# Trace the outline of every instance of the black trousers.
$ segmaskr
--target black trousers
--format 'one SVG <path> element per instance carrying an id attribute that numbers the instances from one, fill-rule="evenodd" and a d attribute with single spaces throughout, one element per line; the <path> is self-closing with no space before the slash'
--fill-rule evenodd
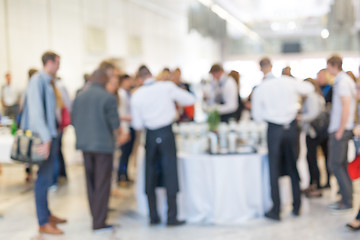
<path id="1" fill-rule="evenodd" d="M 91 214 L 93 219 L 93 229 L 97 229 L 102 228 L 106 226 L 106 221 L 108 209 L 108 205 L 110 193 L 113 162 L 113 155 L 111 154 L 84 152 L 84 158 L 86 177 L 87 191 Z"/>
<path id="2" fill-rule="evenodd" d="M 168 205 L 168 222 L 176 220 L 177 212 L 176 195 L 179 189 L 178 183 L 177 162 L 175 140 L 171 125 L 165 127 L 153 130 L 147 130 L 145 148 L 146 152 L 145 156 L 146 160 L 146 193 L 148 198 L 150 217 L 153 220 L 157 219 L 158 215 L 156 205 L 156 196 L 155 191 L 156 187 L 162 186 L 166 188 Z"/>
<path id="3" fill-rule="evenodd" d="M 298 211 L 301 205 L 299 180 L 300 180 L 296 164 L 298 153 L 298 132 L 295 120 L 292 123 L 287 126 L 279 125 L 271 123 L 268 124 L 268 133 L 267 137 L 268 143 L 268 150 L 270 174 L 271 194 L 272 199 L 273 203 L 273 207 L 271 210 L 273 213 L 279 215 L 280 213 L 280 208 L 281 204 L 279 190 L 279 185 L 278 181 L 281 173 L 281 169 L 285 167 L 286 173 L 290 176 L 292 185 L 293 201 L 293 205 L 294 211 Z"/>
<path id="4" fill-rule="evenodd" d="M 327 178 L 327 183 L 329 186 L 330 180 L 330 176 L 328 164 L 328 154 L 327 139 L 321 139 L 317 137 L 315 138 L 311 138 L 310 136 L 306 136 L 307 154 L 307 159 L 309 167 L 310 179 L 310 185 L 315 184 L 318 188 L 322 187 L 320 185 L 320 173 L 318 168 L 317 157 L 317 150 L 318 146 L 320 146 L 324 155 L 326 164 Z"/>

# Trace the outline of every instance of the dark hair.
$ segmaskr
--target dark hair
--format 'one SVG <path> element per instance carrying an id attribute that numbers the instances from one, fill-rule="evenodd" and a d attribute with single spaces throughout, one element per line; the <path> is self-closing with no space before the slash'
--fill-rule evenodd
<path id="1" fill-rule="evenodd" d="M 165 71 L 170 72 L 170 69 L 167 67 L 166 67 L 162 70 Z"/>
<path id="2" fill-rule="evenodd" d="M 264 57 L 260 60 L 259 64 L 261 68 L 262 68 L 266 67 L 271 66 L 271 61 L 268 57 Z"/>
<path id="3" fill-rule="evenodd" d="M 148 70 L 147 66 L 143 65 L 141 65 L 138 70 L 137 75 L 138 78 L 145 78 L 146 76 L 151 75 L 151 73 L 149 69 Z"/>
<path id="4" fill-rule="evenodd" d="M 54 52 L 50 51 L 45 52 L 42 56 L 42 61 L 44 67 L 48 61 L 52 61 L 54 62 L 59 55 Z"/>
<path id="5" fill-rule="evenodd" d="M 38 72 L 38 70 L 34 68 L 30 68 L 32 69 L 29 69 L 28 73 L 29 79 L 36 73 Z"/>
<path id="6" fill-rule="evenodd" d="M 222 65 L 217 63 L 217 64 L 212 65 L 211 69 L 210 69 L 209 73 L 215 73 L 220 72 L 225 70 L 223 69 Z"/>
<path id="7" fill-rule="evenodd" d="M 125 80 L 130 78 L 131 77 L 127 74 L 122 74 L 124 75 L 121 75 L 117 78 L 119 78 L 119 84 L 120 84 Z"/>
<path id="8" fill-rule="evenodd" d="M 331 56 L 327 61 L 328 66 L 330 64 L 331 66 L 335 66 L 339 69 L 338 70 L 342 71 L 342 59 L 341 57 L 337 55 L 332 55 L 334 56 Z"/>

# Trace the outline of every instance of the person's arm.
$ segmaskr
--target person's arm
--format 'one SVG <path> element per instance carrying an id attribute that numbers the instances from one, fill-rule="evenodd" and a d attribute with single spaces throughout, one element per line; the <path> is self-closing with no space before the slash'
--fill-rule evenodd
<path id="1" fill-rule="evenodd" d="M 256 122 L 262 122 L 264 121 L 263 114 L 263 105 L 261 91 L 261 86 L 259 86 L 252 92 L 251 103 L 251 114 L 253 118 Z"/>
<path id="2" fill-rule="evenodd" d="M 349 96 L 342 96 L 341 99 L 342 110 L 341 113 L 341 120 L 340 125 L 338 129 L 335 134 L 336 139 L 339 140 L 341 139 L 346 128 L 347 123 L 349 118 L 350 108 L 351 97 Z"/>
<path id="3" fill-rule="evenodd" d="M 298 94 L 302 96 L 306 96 L 315 90 L 314 86 L 309 82 L 305 81 L 299 81 L 294 79 L 296 86 L 296 90 Z"/>
<path id="4" fill-rule="evenodd" d="M 309 122 L 313 120 L 320 114 L 321 108 L 320 100 L 318 96 L 314 94 L 309 94 L 311 95 L 308 95 L 304 103 L 304 108 L 305 106 L 307 111 L 302 113 L 300 117 L 300 120 L 305 122 Z"/>
<path id="5" fill-rule="evenodd" d="M 177 103 L 181 106 L 189 106 L 194 104 L 195 102 L 195 98 L 192 94 L 185 90 L 177 86 L 173 83 L 169 83 L 169 88 L 170 94 L 176 103 Z M 134 119 L 134 115 L 132 115 L 133 117 Z"/>
<path id="6" fill-rule="evenodd" d="M 234 112 L 238 109 L 238 97 L 239 93 L 238 92 L 238 88 L 236 83 L 234 79 L 233 81 L 231 78 L 227 80 L 223 90 L 222 91 L 223 96 L 224 104 L 220 104 L 216 105 L 216 107 L 220 114 L 226 114 Z"/>
<path id="7" fill-rule="evenodd" d="M 136 102 L 137 100 L 135 96 L 135 94 L 131 99 L 131 114 L 132 118 L 131 125 L 135 130 L 140 130 L 144 129 L 144 124 L 141 116 L 139 107 Z"/>

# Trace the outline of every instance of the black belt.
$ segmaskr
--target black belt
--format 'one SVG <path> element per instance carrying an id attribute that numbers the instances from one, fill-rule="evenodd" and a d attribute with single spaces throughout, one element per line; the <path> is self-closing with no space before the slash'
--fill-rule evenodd
<path id="1" fill-rule="evenodd" d="M 269 126 L 280 127 L 286 129 L 290 129 L 291 126 L 296 126 L 296 120 L 291 121 L 289 124 L 277 124 L 267 121 L 269 122 L 267 122 Z"/>

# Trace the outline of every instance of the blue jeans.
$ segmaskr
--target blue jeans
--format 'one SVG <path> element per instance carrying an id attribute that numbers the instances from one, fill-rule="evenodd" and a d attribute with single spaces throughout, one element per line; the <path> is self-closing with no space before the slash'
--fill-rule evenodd
<path id="1" fill-rule="evenodd" d="M 48 160 L 43 163 L 39 166 L 38 175 L 37 179 L 35 183 L 35 197 L 36 211 L 39 225 L 41 226 L 47 224 L 49 221 L 49 216 L 51 215 L 50 211 L 48 207 L 48 199 L 47 201 L 48 189 L 53 181 L 54 165 L 54 161 L 57 156 L 58 143 L 56 138 L 53 138 L 51 143 L 50 154 Z"/>
<path id="2" fill-rule="evenodd" d="M 120 181 L 123 177 L 125 180 L 129 180 L 128 175 L 127 169 L 130 155 L 131 155 L 135 140 L 135 130 L 132 128 L 130 128 L 130 135 L 131 139 L 128 142 L 121 146 L 121 153 L 119 166 L 118 171 L 118 181 Z"/>

